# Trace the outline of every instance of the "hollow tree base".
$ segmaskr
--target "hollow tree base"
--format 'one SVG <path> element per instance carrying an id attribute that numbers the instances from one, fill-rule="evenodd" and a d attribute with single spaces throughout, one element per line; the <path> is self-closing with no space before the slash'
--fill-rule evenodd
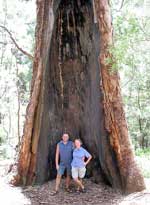
<path id="1" fill-rule="evenodd" d="M 88 177 L 93 176 L 96 182 L 103 180 L 112 186 L 116 189 L 120 189 L 124 192 L 129 192 L 140 191 L 145 187 L 142 175 L 136 165 L 129 140 L 128 131 L 124 114 L 122 101 L 119 84 L 119 78 L 117 74 L 109 72 L 112 65 L 106 64 L 107 58 L 113 58 L 108 49 L 112 42 L 112 28 L 109 8 L 107 0 L 94 1 L 88 0 L 64 0 L 51 2 L 50 0 L 37 1 L 37 20 L 35 58 L 33 68 L 33 76 L 30 102 L 28 106 L 24 131 L 24 135 L 18 163 L 18 174 L 16 180 L 17 182 L 25 185 L 29 184 L 40 183 L 53 178 L 56 176 L 55 163 L 55 148 L 63 132 L 68 132 L 73 141 L 76 137 L 80 137 L 84 145 L 93 156 L 93 160 L 88 168 Z"/>

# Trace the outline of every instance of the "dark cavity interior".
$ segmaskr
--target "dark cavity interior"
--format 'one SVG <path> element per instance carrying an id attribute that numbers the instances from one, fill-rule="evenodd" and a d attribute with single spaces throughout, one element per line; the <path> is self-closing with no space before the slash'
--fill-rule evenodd
<path id="1" fill-rule="evenodd" d="M 105 135 L 102 115 L 103 115 L 101 103 L 100 78 L 100 70 L 98 61 L 98 57 L 100 52 L 99 34 L 98 25 L 94 23 L 94 15 L 92 1 L 88 0 L 62 0 L 59 4 L 55 13 L 55 19 L 49 55 L 49 61 L 46 68 L 43 83 L 44 90 L 41 105 L 44 105 L 42 116 L 43 116 L 40 137 L 40 142 L 43 146 L 39 146 L 38 154 L 40 160 L 38 160 L 37 169 L 39 173 L 37 175 L 40 182 L 50 178 L 54 178 L 56 174 L 55 165 L 55 151 L 56 145 L 64 131 L 70 134 L 70 139 L 81 138 L 84 146 L 93 156 L 93 161 L 89 167 L 87 174 L 89 176 L 93 176 L 94 169 L 98 170 L 100 166 L 99 161 L 100 148 L 99 147 L 101 135 Z"/>

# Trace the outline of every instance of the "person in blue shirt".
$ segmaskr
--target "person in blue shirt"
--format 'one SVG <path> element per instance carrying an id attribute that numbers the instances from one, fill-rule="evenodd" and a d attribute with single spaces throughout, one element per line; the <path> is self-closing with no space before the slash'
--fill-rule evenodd
<path id="1" fill-rule="evenodd" d="M 75 144 L 75 148 L 73 152 L 73 159 L 71 163 L 72 169 L 72 177 L 78 186 L 77 191 L 78 193 L 81 189 L 82 192 L 85 192 L 85 190 L 84 186 L 82 182 L 83 177 L 84 178 L 86 171 L 86 166 L 90 161 L 92 158 L 91 154 L 85 149 L 81 146 L 82 144 L 81 140 L 79 139 L 75 139 L 74 146 Z"/>
<path id="2" fill-rule="evenodd" d="M 58 193 L 59 187 L 61 180 L 62 176 L 66 169 L 67 174 L 66 181 L 66 189 L 69 193 L 71 190 L 69 188 L 70 183 L 71 179 L 71 165 L 73 149 L 74 148 L 73 143 L 70 139 L 69 141 L 69 136 L 66 132 L 64 135 L 63 133 L 62 140 L 57 144 L 56 151 L 55 160 L 57 172 L 56 183 L 55 190 L 52 194 L 54 195 Z"/>

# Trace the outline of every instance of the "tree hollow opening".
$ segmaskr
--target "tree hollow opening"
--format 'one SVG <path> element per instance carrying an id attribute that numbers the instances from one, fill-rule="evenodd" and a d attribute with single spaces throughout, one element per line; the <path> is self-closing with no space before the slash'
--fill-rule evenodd
<path id="1" fill-rule="evenodd" d="M 100 69 L 98 61 L 98 57 L 100 52 L 100 42 L 98 25 L 94 23 L 94 10 L 91 0 L 61 0 L 54 15 L 55 17 L 51 42 L 49 52 L 49 58 L 44 75 L 42 86 L 43 91 L 41 95 L 42 117 L 42 122 L 40 130 L 40 134 L 38 150 L 37 172 L 37 182 L 42 182 L 48 179 L 52 179 L 56 176 L 55 163 L 55 151 L 57 142 L 60 140 L 60 136 L 65 132 L 69 133 L 70 139 L 81 138 L 84 145 L 93 156 L 93 161 L 88 169 L 88 175 L 90 176 L 94 175 L 94 170 L 100 170 L 100 161 L 99 156 L 103 157 L 101 151 L 101 136 L 107 136 L 104 127 L 104 118 L 102 102 L 102 94 L 100 88 Z"/>

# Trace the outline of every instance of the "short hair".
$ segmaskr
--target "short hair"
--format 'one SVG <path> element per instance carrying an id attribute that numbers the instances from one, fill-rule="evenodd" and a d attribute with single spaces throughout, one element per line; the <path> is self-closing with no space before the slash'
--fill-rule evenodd
<path id="1" fill-rule="evenodd" d="M 63 132 L 62 137 L 65 135 L 69 135 L 68 136 L 70 135 L 68 133 L 64 133 Z"/>
<path id="2" fill-rule="evenodd" d="M 77 138 L 73 141 L 77 141 L 76 140 L 80 142 L 81 146 L 82 144 L 82 140 L 79 138 Z"/>

